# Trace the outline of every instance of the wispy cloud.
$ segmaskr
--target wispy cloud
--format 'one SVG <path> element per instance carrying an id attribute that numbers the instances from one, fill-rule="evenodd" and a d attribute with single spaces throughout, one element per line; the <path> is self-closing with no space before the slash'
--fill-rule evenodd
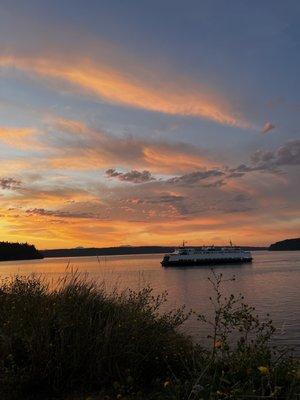
<path id="1" fill-rule="evenodd" d="M 109 102 L 166 114 L 197 117 L 207 119 L 223 125 L 235 126 L 242 128 L 249 128 L 250 124 L 231 110 L 231 107 L 220 94 L 210 94 L 205 91 L 196 82 L 187 82 L 179 77 L 172 76 L 168 83 L 157 75 L 155 84 L 142 76 L 138 77 L 129 71 L 120 70 L 102 63 L 96 64 L 88 60 L 65 60 L 61 57 L 56 56 L 46 57 L 40 57 L 32 55 L 28 58 L 15 55 L 9 55 L 0 57 L 0 66 L 12 69 L 18 69 L 32 75 L 36 75 L 43 78 L 64 82 L 79 90 L 99 97 Z"/>
<path id="2" fill-rule="evenodd" d="M 128 169 L 132 167 L 132 173 L 118 174 L 119 180 L 134 181 L 153 179 L 143 171 L 151 170 L 156 173 L 168 174 L 181 173 L 206 167 L 214 162 L 209 159 L 210 155 L 208 150 L 182 142 L 170 142 L 163 140 L 150 139 L 128 135 L 117 136 L 110 132 L 95 128 L 91 128 L 81 121 L 61 118 L 55 119 L 47 117 L 42 121 L 39 130 L 31 127 L 0 127 L 0 141 L 6 144 L 13 150 L 18 150 L 18 153 L 10 152 L 3 167 L 3 173 L 10 174 L 19 171 L 31 173 L 35 172 L 37 167 L 48 174 L 58 169 L 83 171 L 116 168 L 116 166 Z M 28 151 L 34 152 L 28 158 Z"/>
<path id="3" fill-rule="evenodd" d="M 41 143 L 38 142 L 35 137 L 37 134 L 36 129 L 28 127 L 18 127 L 0 126 L 0 141 L 14 148 L 27 149 L 41 149 Z"/>
<path id="4" fill-rule="evenodd" d="M 80 121 L 64 120 L 59 119 L 51 122 L 49 129 L 52 133 L 47 136 L 47 147 L 53 150 L 47 161 L 50 168 L 66 169 L 89 170 L 105 168 L 116 168 L 116 166 L 123 166 L 139 170 L 143 169 L 158 173 L 183 173 L 183 172 L 202 168 L 210 164 L 208 150 L 182 142 L 175 142 L 171 143 L 163 140 L 157 140 L 142 138 L 136 138 L 131 135 L 117 136 L 104 130 L 94 129 L 90 128 Z M 130 178 L 130 176 L 126 176 L 122 179 Z M 65 148 L 69 150 L 66 154 Z"/>
<path id="5" fill-rule="evenodd" d="M 261 131 L 264 135 L 265 134 L 275 129 L 275 125 L 274 124 L 270 122 L 266 122 L 263 127 Z"/>
<path id="6" fill-rule="evenodd" d="M 50 217 L 66 218 L 81 219 L 81 218 L 86 219 L 96 219 L 100 218 L 94 213 L 84 212 L 73 212 L 69 211 L 53 210 L 49 210 L 42 208 L 35 208 L 33 209 L 28 209 L 24 212 L 29 215 L 34 215 Z"/>

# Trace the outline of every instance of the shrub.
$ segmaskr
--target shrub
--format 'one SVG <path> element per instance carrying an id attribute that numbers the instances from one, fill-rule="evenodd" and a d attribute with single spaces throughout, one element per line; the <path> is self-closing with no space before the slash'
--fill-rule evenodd
<path id="1" fill-rule="evenodd" d="M 141 386 L 146 387 L 159 376 L 165 376 L 168 363 L 179 373 L 181 366 L 178 354 L 189 352 L 192 347 L 190 339 L 176 331 L 176 327 L 182 323 L 185 317 L 181 309 L 171 313 L 158 314 L 159 307 L 165 300 L 165 295 L 153 298 L 151 288 L 146 288 L 137 293 L 130 291 L 119 294 L 108 294 L 100 287 L 77 276 L 70 280 L 66 280 L 58 290 L 50 291 L 48 285 L 37 277 L 16 277 L 11 281 L 4 282 L 0 289 L 0 389 L 2 397 L 23 399 L 27 396 L 53 396 L 83 390 L 89 392 L 120 383 L 130 383 L 136 387 Z"/>
<path id="2" fill-rule="evenodd" d="M 195 372 L 197 377 L 194 383 L 194 387 L 200 384 L 202 392 L 200 397 L 209 398 L 263 398 L 267 396 L 274 399 L 281 395 L 283 399 L 293 398 L 296 390 L 298 361 L 293 358 L 291 349 L 272 344 L 272 339 L 276 330 L 271 320 L 260 321 L 253 307 L 246 304 L 242 293 L 235 297 L 232 293 L 228 298 L 223 295 L 222 285 L 225 281 L 222 275 L 212 271 L 212 277 L 208 278 L 214 290 L 214 296 L 209 299 L 214 309 L 213 317 L 209 318 L 202 314 L 198 315 L 198 319 L 201 323 L 208 324 L 211 328 L 211 334 L 207 336 L 211 343 L 211 347 L 206 350 L 205 367 L 198 365 Z M 198 392 L 192 389 L 191 394 Z M 189 399 L 195 398 L 191 395 Z"/>
<path id="3" fill-rule="evenodd" d="M 212 333 L 209 338 L 212 344 L 210 349 L 193 343 L 191 339 L 177 329 L 189 316 L 183 308 L 167 313 L 162 313 L 160 307 L 166 300 L 166 294 L 157 297 L 153 296 L 151 288 L 147 287 L 138 292 L 130 291 L 107 293 L 102 286 L 76 276 L 64 279 L 56 289 L 51 290 L 46 282 L 37 277 L 17 277 L 2 282 L 0 289 L 0 398 L 4 400 L 24 399 L 88 399 L 135 399 L 161 399 L 184 400 L 227 398 L 236 398 L 240 395 L 266 395 L 275 397 L 281 395 L 291 399 L 295 391 L 297 368 L 295 361 L 284 351 L 271 345 L 270 340 L 274 330 L 271 321 L 260 322 L 253 309 L 244 303 L 242 296 L 225 298 L 221 292 L 222 276 L 214 274 L 210 280 L 217 294 L 211 300 L 215 307 L 215 317 L 211 320 L 202 315 L 198 315 L 199 322 L 212 326 Z"/>

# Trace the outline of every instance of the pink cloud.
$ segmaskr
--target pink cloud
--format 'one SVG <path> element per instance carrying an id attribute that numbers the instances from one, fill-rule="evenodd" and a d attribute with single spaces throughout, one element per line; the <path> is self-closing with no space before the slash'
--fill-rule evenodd
<path id="1" fill-rule="evenodd" d="M 261 131 L 264 135 L 265 134 L 269 132 L 274 129 L 275 129 L 275 125 L 270 122 L 266 122 L 263 127 Z"/>

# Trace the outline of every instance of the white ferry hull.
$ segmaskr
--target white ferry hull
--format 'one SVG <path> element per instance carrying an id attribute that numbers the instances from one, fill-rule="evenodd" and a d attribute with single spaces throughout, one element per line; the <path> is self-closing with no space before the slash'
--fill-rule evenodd
<path id="1" fill-rule="evenodd" d="M 230 258 L 222 259 L 214 258 L 214 259 L 207 260 L 209 259 L 201 260 L 164 260 L 160 263 L 163 267 L 182 266 L 211 266 L 223 264 L 235 264 L 250 263 L 252 262 L 252 258 Z"/>
<path id="2" fill-rule="evenodd" d="M 161 263 L 162 267 L 181 266 L 200 266 L 202 265 L 211 266 L 223 264 L 236 264 L 247 263 L 252 262 L 252 257 L 251 252 L 240 249 L 221 249 L 219 250 L 214 248 L 210 249 L 205 248 L 196 250 L 192 249 L 181 248 L 173 253 L 166 254 L 163 259 Z"/>

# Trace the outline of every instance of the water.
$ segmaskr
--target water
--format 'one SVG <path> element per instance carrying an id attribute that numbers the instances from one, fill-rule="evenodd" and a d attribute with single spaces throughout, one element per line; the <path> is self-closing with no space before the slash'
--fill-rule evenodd
<path id="1" fill-rule="evenodd" d="M 17 274 L 24 275 L 35 273 L 43 276 L 53 282 L 66 273 L 70 273 L 72 269 L 82 273 L 87 273 L 90 278 L 105 282 L 108 289 L 117 286 L 119 290 L 130 288 L 137 290 L 148 284 L 152 286 L 155 293 L 168 292 L 168 301 L 166 307 L 171 309 L 185 304 L 188 309 L 211 314 L 211 308 L 208 300 L 212 293 L 212 289 L 207 279 L 211 274 L 210 268 L 203 267 L 167 268 L 162 268 L 160 264 L 163 255 L 147 255 L 109 256 L 104 257 L 57 258 L 29 261 L 5 262 L 0 263 L 0 275 L 5 277 Z M 217 266 L 214 271 L 222 272 L 225 279 L 235 276 L 237 280 L 224 283 L 224 289 L 226 293 L 243 293 L 247 302 L 255 307 L 260 317 L 265 319 L 269 313 L 278 331 L 275 340 L 279 343 L 294 347 L 297 354 L 300 354 L 300 251 L 290 252 L 278 252 L 258 251 L 253 253 L 253 264 Z M 193 318 L 186 323 L 184 329 L 198 340 L 205 340 L 208 330 Z"/>

